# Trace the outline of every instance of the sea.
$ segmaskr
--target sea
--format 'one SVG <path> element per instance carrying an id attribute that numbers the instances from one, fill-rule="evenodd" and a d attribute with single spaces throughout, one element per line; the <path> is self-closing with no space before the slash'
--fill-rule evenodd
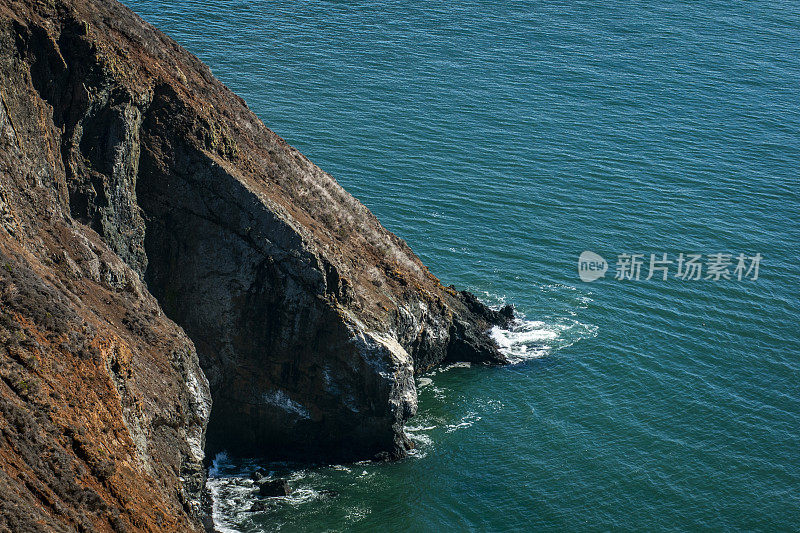
<path id="1" fill-rule="evenodd" d="M 338 180 L 412 247 L 440 280 L 472 291 L 490 305 L 514 304 L 520 318 L 511 328 L 492 332 L 514 364 L 498 368 L 450 365 L 418 378 L 419 412 L 407 429 L 417 449 L 401 462 L 323 465 L 272 463 L 218 454 L 209 472 L 217 528 L 225 532 L 300 531 L 798 531 L 800 524 L 800 4 L 795 0 L 621 1 L 410 1 L 124 0 L 130 8 L 203 60 L 268 126 Z M 290 497 L 263 501 L 254 496 L 249 474 L 261 466 L 296 489 Z"/>

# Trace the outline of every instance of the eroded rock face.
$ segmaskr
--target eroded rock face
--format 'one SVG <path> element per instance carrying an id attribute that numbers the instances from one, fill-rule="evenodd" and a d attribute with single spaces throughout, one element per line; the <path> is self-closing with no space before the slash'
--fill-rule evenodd
<path id="1" fill-rule="evenodd" d="M 374 216 L 329 176 L 264 126 L 239 98 L 214 78 L 206 66 L 114 0 L 55 0 L 41 3 L 0 0 L 0 62 L 3 103 L 0 107 L 0 251 L 11 269 L 2 274 L 3 316 L 11 339 L 19 331 L 40 344 L 2 352 L 10 369 L 42 380 L 43 405 L 64 415 L 40 423 L 35 433 L 12 437 L 18 442 L 42 434 L 47 446 L 61 446 L 73 471 L 72 485 L 81 486 L 84 467 L 98 497 L 134 528 L 146 528 L 168 515 L 190 529 L 198 524 L 205 421 L 209 452 L 226 449 L 234 453 L 340 459 L 401 456 L 409 445 L 401 427 L 417 411 L 414 375 L 444 361 L 505 362 L 486 330 L 511 316 L 488 309 L 471 295 L 440 284 L 402 240 L 383 228 Z M 116 453 L 108 464 L 125 466 L 123 479 L 90 470 L 96 461 L 80 442 Z M 35 412 L 39 404 L 13 387 L 13 376 L 0 383 L 0 395 L 24 411 Z M 125 497 L 132 486 L 142 502 L 156 501 L 136 524 Z M 42 498 L 19 478 L 2 480 L 21 498 Z M 68 442 L 64 437 L 83 415 L 87 437 Z M 68 385 L 87 372 L 96 377 L 81 390 Z M 17 456 L 34 480 L 47 475 Z M 27 308 L 39 298 L 59 307 Z M 25 362 L 36 353 L 43 364 L 28 369 Z M 80 507 L 76 500 L 57 495 L 66 506 Z M 98 527 L 100 513 L 84 518 Z M 55 503 L 44 513 L 61 516 Z"/>
<path id="2" fill-rule="evenodd" d="M 81 153 L 63 117 L 72 107 L 57 108 L 42 95 L 57 68 L 41 66 L 57 60 L 57 46 L 45 36 L 45 20 L 40 27 L 26 21 L 25 6 L 0 4 L 0 531 L 67 531 L 200 530 L 204 504 L 203 445 L 211 404 L 210 393 L 192 342 L 163 312 L 131 265 L 140 266 L 144 248 L 126 233 L 126 225 L 113 226 L 114 212 L 136 214 L 135 197 L 126 197 L 130 173 L 109 171 L 107 186 L 118 196 L 97 207 L 83 224 L 70 216 L 77 169 L 67 171 L 73 153 Z M 128 156 L 112 150 L 121 167 L 132 168 Z M 120 134 L 121 143 L 130 147 L 136 144 L 128 134 Z"/>
<path id="3" fill-rule="evenodd" d="M 136 110 L 109 111 L 105 95 L 92 99 L 73 85 L 87 75 L 82 66 L 67 67 L 68 50 L 82 58 L 84 52 L 70 45 L 80 27 L 58 10 L 41 19 L 28 5 L 0 2 L 0 531 L 202 531 L 205 475 L 203 447 L 212 398 L 192 342 L 175 323 L 166 317 L 136 271 L 144 267 L 143 224 L 137 237 L 135 219 L 142 216 L 133 194 L 139 146 Z M 89 123 L 94 120 L 111 125 L 111 136 L 100 135 Z M 105 156 L 112 165 L 99 166 Z"/>

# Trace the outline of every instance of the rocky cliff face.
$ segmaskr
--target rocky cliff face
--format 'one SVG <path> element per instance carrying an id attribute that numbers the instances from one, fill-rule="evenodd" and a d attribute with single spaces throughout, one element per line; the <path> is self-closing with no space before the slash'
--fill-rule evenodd
<path id="1" fill-rule="evenodd" d="M 25 29 L 3 5 L 0 41 L 0 292 L 0 531 L 96 531 L 157 530 L 188 531 L 198 528 L 202 509 L 204 435 L 211 405 L 210 393 L 192 342 L 163 312 L 138 275 L 92 228 L 71 218 L 69 194 L 73 181 L 61 156 L 62 133 L 54 121 L 54 111 L 31 84 L 34 67 L 24 47 Z"/>
<path id="2" fill-rule="evenodd" d="M 203 479 L 201 464 L 207 427 L 207 453 L 226 448 L 233 453 L 342 459 L 401 456 L 409 446 L 401 427 L 416 411 L 414 375 L 446 360 L 501 364 L 505 360 L 485 331 L 509 319 L 511 310 L 491 311 L 469 294 L 442 285 L 401 240 L 383 228 L 374 216 L 329 176 L 264 126 L 239 98 L 214 78 L 206 66 L 114 0 L 0 1 L 0 295 L 2 299 L 0 369 L 0 523 L 15 531 L 27 529 L 142 529 L 189 530 L 199 526 Z"/>

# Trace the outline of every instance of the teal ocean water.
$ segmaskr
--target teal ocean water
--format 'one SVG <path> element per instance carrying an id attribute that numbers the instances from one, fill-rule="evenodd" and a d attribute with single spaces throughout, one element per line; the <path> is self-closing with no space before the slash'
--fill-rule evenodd
<path id="1" fill-rule="evenodd" d="M 335 177 L 412 247 L 439 278 L 471 290 L 492 304 L 513 303 L 525 318 L 513 330 L 494 333 L 517 363 L 507 368 L 449 367 L 419 379 L 420 411 L 408 430 L 418 446 L 413 456 L 397 463 L 324 466 L 269 465 L 270 469 L 290 476 L 296 494 L 252 513 L 251 462 L 217 456 L 211 479 L 220 528 L 236 531 L 270 531 L 797 530 L 800 525 L 800 136 L 800 5 L 796 1 L 418 2 L 377 1 L 358 5 L 341 2 L 276 3 L 263 0 L 126 0 L 129 6 L 205 61 L 275 131 Z M 702 276 L 710 272 L 711 254 L 732 254 L 721 260 L 732 280 L 676 278 L 679 254 L 701 254 Z M 589 249 L 608 262 L 606 277 L 586 284 L 578 277 L 578 255 Z M 641 279 L 614 279 L 621 254 L 642 254 Z M 648 281 L 651 254 L 664 258 L 675 262 Z M 751 265 L 760 253 L 758 280 Z M 741 253 L 746 271 L 735 270 Z"/>

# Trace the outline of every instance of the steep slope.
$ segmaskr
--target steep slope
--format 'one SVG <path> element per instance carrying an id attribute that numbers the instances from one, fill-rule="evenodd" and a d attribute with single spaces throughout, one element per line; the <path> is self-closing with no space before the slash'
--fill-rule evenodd
<path id="1" fill-rule="evenodd" d="M 207 383 L 191 341 L 162 311 L 139 278 L 91 229 L 70 219 L 67 210 L 67 180 L 59 154 L 59 136 L 50 116 L 52 111 L 25 82 L 30 68 L 18 55 L 6 12 L 0 42 L 1 91 L 0 122 L 0 531 L 188 531 L 200 528 L 204 490 L 203 441 L 211 402 Z"/>
<path id="2" fill-rule="evenodd" d="M 441 285 L 403 241 L 383 228 L 374 216 L 326 174 L 272 132 L 194 57 L 114 0 L 0 1 L 0 295 L 2 299 L 1 465 L 2 505 L 34 506 L 40 514 L 28 520 L 74 528 L 188 529 L 199 525 L 204 431 L 208 423 L 208 452 L 225 448 L 236 453 L 345 459 L 402 455 L 409 445 L 401 426 L 417 409 L 413 376 L 445 360 L 500 364 L 505 361 L 486 331 L 510 318 L 511 310 L 491 311 L 469 294 Z"/>

